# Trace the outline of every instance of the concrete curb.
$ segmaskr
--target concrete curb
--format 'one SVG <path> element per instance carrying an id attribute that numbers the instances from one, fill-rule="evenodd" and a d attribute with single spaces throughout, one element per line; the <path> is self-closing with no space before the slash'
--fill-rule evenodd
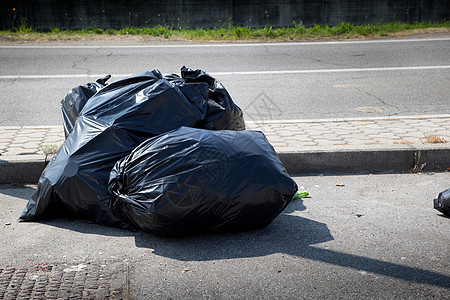
<path id="1" fill-rule="evenodd" d="M 408 149 L 403 149 L 354 150 L 332 151 L 278 152 L 278 155 L 290 175 L 348 174 L 358 174 L 418 171 L 434 171 L 450 167 L 450 148 L 414 149 Z M 44 155 L 21 155 L 19 156 L 4 156 L 0 157 L 0 184 L 21 183 L 37 183 L 41 174 L 46 164 Z"/>
<path id="2" fill-rule="evenodd" d="M 41 155 L 18 155 L 16 156 L 0 156 L 0 184 L 21 183 L 36 183 L 38 180 L 46 165 L 45 156 Z"/>
<path id="3" fill-rule="evenodd" d="M 281 153 L 278 154 L 285 167 L 289 174 L 294 175 L 343 174 L 359 174 L 396 172 L 421 171 L 434 171 L 445 168 L 450 167 L 450 149 L 444 148 L 440 149 L 386 149 L 358 151 L 319 151 L 315 152 Z"/>

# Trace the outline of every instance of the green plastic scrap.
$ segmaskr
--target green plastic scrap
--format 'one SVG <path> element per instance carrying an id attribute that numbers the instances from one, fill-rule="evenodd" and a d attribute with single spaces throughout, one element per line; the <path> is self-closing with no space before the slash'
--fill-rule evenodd
<path id="1" fill-rule="evenodd" d="M 307 197 L 309 194 L 308 192 L 304 191 L 297 191 L 294 195 L 292 199 L 303 198 Z"/>

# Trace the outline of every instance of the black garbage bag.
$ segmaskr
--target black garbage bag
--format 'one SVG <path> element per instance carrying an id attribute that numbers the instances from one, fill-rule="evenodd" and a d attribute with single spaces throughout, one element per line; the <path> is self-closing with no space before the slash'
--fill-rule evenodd
<path id="1" fill-rule="evenodd" d="M 447 216 L 449 216 L 450 218 L 450 188 L 442 192 L 440 192 L 434 200 L 434 208 Z"/>
<path id="2" fill-rule="evenodd" d="M 109 208 L 112 198 L 107 186 L 110 172 L 115 163 L 146 139 L 182 126 L 195 126 L 205 117 L 208 87 L 206 83 L 177 86 L 163 78 L 159 71 L 154 70 L 129 77 L 106 86 L 99 91 L 85 104 L 71 133 L 62 146 L 49 163 L 39 180 L 37 190 L 28 203 L 20 218 L 22 220 L 33 220 L 49 217 L 69 215 L 73 217 L 86 218 L 98 223 L 123 227 L 122 219 Z"/>
<path id="3" fill-rule="evenodd" d="M 182 77 L 175 74 L 166 75 L 164 78 L 170 82 L 178 86 L 189 84 L 194 86 L 198 84 L 207 84 L 208 88 L 207 97 L 208 98 L 206 116 L 197 127 L 215 130 L 245 130 L 245 125 L 242 110 L 235 104 L 228 92 L 218 80 L 201 70 L 193 70 L 183 66 L 181 70 Z M 112 76 L 108 75 L 93 82 L 78 86 L 72 89 L 61 102 L 61 109 L 63 120 L 65 135 L 66 139 L 73 129 L 76 120 L 79 116 L 81 111 L 89 99 L 102 88 L 106 86 L 106 82 Z"/>
<path id="4" fill-rule="evenodd" d="M 260 131 L 215 131 L 182 127 L 145 141 L 134 150 L 128 156 L 117 162 L 111 172 L 109 183 L 109 188 L 115 197 L 113 207 L 121 216 L 139 229 L 160 235 L 185 235 L 211 231 L 224 231 L 246 230 L 267 226 L 285 208 L 297 190 L 297 185 L 288 175 L 273 148 Z"/>
<path id="5" fill-rule="evenodd" d="M 90 98 L 101 89 L 106 86 L 106 81 L 112 76 L 108 75 L 98 79 L 94 82 L 90 82 L 86 84 L 78 86 L 72 89 L 65 97 L 61 102 L 61 110 L 63 121 L 65 137 L 67 138 L 72 131 L 76 121 L 82 109 Z"/>

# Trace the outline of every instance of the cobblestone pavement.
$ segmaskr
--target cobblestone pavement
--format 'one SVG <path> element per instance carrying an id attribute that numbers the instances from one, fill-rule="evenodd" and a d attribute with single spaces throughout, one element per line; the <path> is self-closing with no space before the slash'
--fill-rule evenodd
<path id="1" fill-rule="evenodd" d="M 129 299 L 129 274 L 128 265 L 123 262 L 106 262 L 102 264 L 96 263 L 84 263 L 76 265 L 51 265 L 41 264 L 24 268 L 17 268 L 11 267 L 0 269 L 0 299 Z"/>
<path id="2" fill-rule="evenodd" d="M 427 147 L 438 144 L 442 147 L 446 143 L 450 143 L 450 115 L 436 115 L 434 116 L 390 117 L 376 118 L 344 119 L 307 120 L 299 121 L 277 121 L 255 122 L 247 124 L 248 129 L 257 129 L 263 131 L 277 151 L 288 152 L 315 150 L 367 150 L 381 148 Z"/>
<path id="3" fill-rule="evenodd" d="M 0 155 L 4 156 L 7 155 L 44 155 L 45 146 L 61 146 L 65 138 L 63 128 L 62 126 L 25 126 L 19 127 L 11 126 L 0 127 Z"/>
<path id="4" fill-rule="evenodd" d="M 442 115 L 398 117 L 389 117 L 350 119 L 295 120 L 247 122 L 247 129 L 255 129 L 263 131 L 276 150 L 280 152 L 314 151 L 329 150 L 367 150 L 385 148 L 415 148 L 450 147 L 450 114 Z M 62 126 L 39 126 L 31 127 L 25 126 L 23 127 L 0 127 L 0 156 L 33 155 L 44 155 L 44 148 L 49 149 L 60 146 L 64 141 L 64 135 Z"/>

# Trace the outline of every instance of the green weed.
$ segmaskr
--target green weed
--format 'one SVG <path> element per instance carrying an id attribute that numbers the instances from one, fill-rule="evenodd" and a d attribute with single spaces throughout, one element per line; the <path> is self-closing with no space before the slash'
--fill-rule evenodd
<path id="1" fill-rule="evenodd" d="M 213 28 L 174 28 L 173 26 L 161 25 L 150 27 L 128 27 L 120 29 L 102 28 L 97 27 L 75 30 L 56 28 L 51 29 L 50 32 L 44 32 L 27 25 L 27 19 L 22 19 L 20 25 L 10 30 L 1 31 L 0 35 L 9 34 L 7 35 L 36 34 L 45 36 L 50 34 L 50 38 L 69 38 L 76 35 L 135 35 L 150 36 L 168 38 L 172 37 L 177 38 L 199 40 L 244 40 L 267 39 L 293 39 L 331 37 L 383 36 L 393 33 L 401 32 L 418 29 L 434 28 L 450 28 L 450 21 L 439 23 L 424 22 L 412 23 L 386 23 L 359 25 L 355 25 L 342 22 L 334 26 L 319 24 L 310 27 L 304 26 L 302 22 L 297 23 L 293 21 L 292 26 L 279 28 L 270 26 L 266 26 L 262 28 L 257 28 L 245 26 L 236 26 L 231 19 L 224 22 L 219 20 L 222 26 Z"/>

